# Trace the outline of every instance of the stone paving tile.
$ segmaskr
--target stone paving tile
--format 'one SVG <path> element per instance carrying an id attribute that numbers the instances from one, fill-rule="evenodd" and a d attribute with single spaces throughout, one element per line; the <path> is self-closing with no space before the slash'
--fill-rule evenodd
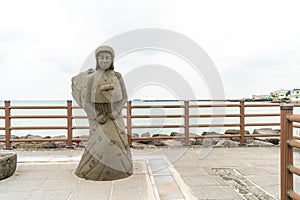
<path id="1" fill-rule="evenodd" d="M 162 174 L 169 173 L 168 166 L 169 168 L 169 164 L 164 161 L 165 160 L 159 159 L 151 159 L 149 162 L 149 166 L 150 166 L 153 173 L 154 174 Z"/>
<path id="2" fill-rule="evenodd" d="M 236 166 L 237 171 L 239 171 L 242 175 L 246 176 L 251 175 L 256 175 L 265 176 L 269 175 L 268 173 L 261 168 L 258 168 L 255 166 L 248 167 L 247 165 L 247 167 L 243 166 L 242 167 L 238 166 L 237 168 Z"/>
<path id="3" fill-rule="evenodd" d="M 113 189 L 111 195 L 112 200 L 124 200 L 124 199 L 126 195 L 126 199 L 135 200 L 140 200 L 141 198 L 142 197 L 149 200 L 153 200 L 154 198 L 153 194 L 152 193 L 152 189 L 150 186 L 150 181 L 145 174 L 133 174 L 131 177 L 127 178 L 129 180 L 127 181 L 118 180 L 120 181 L 114 181 L 113 185 Z M 130 180 L 130 184 L 128 184 L 129 182 Z"/>
<path id="4" fill-rule="evenodd" d="M 194 166 L 178 166 L 177 164 L 176 169 L 181 172 L 180 175 L 183 176 L 193 176 L 197 175 L 198 176 L 202 176 L 209 175 L 209 174 L 205 169 L 200 167 L 199 167 L 196 171 Z"/>
<path id="5" fill-rule="evenodd" d="M 86 199 L 91 200 L 106 199 L 110 199 L 111 192 L 112 188 L 112 182 L 101 182 L 91 181 L 81 180 L 76 186 L 76 188 L 70 196 L 70 200 L 79 200 Z"/>
<path id="6" fill-rule="evenodd" d="M 198 187 L 193 189 L 193 194 L 199 199 L 214 199 L 218 200 L 231 199 L 237 199 L 235 198 L 239 196 L 232 197 L 231 192 L 227 192 L 227 190 L 229 191 L 233 190 L 228 186 L 203 186 L 199 187 L 198 185 Z"/>
<path id="7" fill-rule="evenodd" d="M 73 180 L 75 179 L 69 180 L 49 180 L 49 179 L 45 181 L 40 185 L 39 184 L 38 190 L 43 191 L 58 191 L 64 189 L 62 190 L 69 191 L 73 191 L 79 181 Z"/>
<path id="8" fill-rule="evenodd" d="M 74 173 L 74 172 L 75 166 L 73 169 L 69 170 L 59 171 L 61 170 L 53 171 L 54 172 L 50 174 L 52 175 L 47 179 L 50 180 L 73 180 L 75 176 Z"/>
<path id="9" fill-rule="evenodd" d="M 0 199 L 3 200 L 1 199 L 6 200 L 19 200 L 28 199 L 30 195 L 30 193 L 23 191 L 24 192 L 16 191 L 11 191 L 9 192 L 0 192 Z"/>
<path id="10" fill-rule="evenodd" d="M 263 189 L 275 197 L 277 197 L 277 199 L 281 199 L 279 198 L 280 196 L 280 185 L 273 185 L 269 186 L 262 186 Z"/>
<path id="11" fill-rule="evenodd" d="M 27 180 L 19 181 L 13 180 L 13 176 L 12 178 L 5 179 L 4 181 L 0 181 L 2 182 L 0 183 L 5 185 L 0 189 L 1 194 L 2 192 L 15 191 L 22 192 L 29 191 L 27 192 L 33 191 L 39 188 L 41 184 L 42 184 L 46 181 L 42 180 Z"/>
<path id="12" fill-rule="evenodd" d="M 19 181 L 26 180 L 45 180 L 50 178 L 51 177 L 52 177 L 55 172 L 53 171 L 47 171 L 49 170 L 41 171 L 29 171 L 19 170 L 18 167 L 13 178 Z"/>
<path id="13" fill-rule="evenodd" d="M 110 198 L 110 191 L 106 192 L 99 190 L 94 192 L 81 190 L 77 190 L 71 194 L 70 199 L 71 200 L 98 200 L 102 199 L 105 200 L 109 200 Z"/>
<path id="14" fill-rule="evenodd" d="M 169 175 L 163 175 L 155 176 L 155 180 L 156 184 L 159 194 L 161 200 L 168 200 L 179 199 L 183 199 L 184 197 L 180 189 L 176 183 L 175 185 L 175 180 L 173 176 L 171 174 Z"/>
<path id="15" fill-rule="evenodd" d="M 280 176 L 278 175 L 271 175 L 261 176 L 253 175 L 250 175 L 246 176 L 247 178 L 256 184 L 262 187 L 262 186 L 266 186 L 279 185 L 280 183 Z"/>
<path id="16" fill-rule="evenodd" d="M 114 189 L 123 188 L 130 188 L 128 187 L 135 188 L 147 188 L 147 184 L 150 183 L 148 179 L 146 174 L 133 174 L 133 175 L 127 178 L 119 180 L 114 181 L 113 186 Z M 127 184 L 130 182 L 130 185 Z M 149 191 L 144 191 L 147 192 Z"/>
<path id="17" fill-rule="evenodd" d="M 29 197 L 28 195 L 28 200 L 61 200 L 65 200 L 69 199 L 70 196 L 72 192 L 73 191 L 63 190 L 62 191 L 63 188 L 60 189 L 62 190 L 49 191 L 33 191 L 33 192 Z"/>
<path id="18" fill-rule="evenodd" d="M 200 176 L 197 174 L 195 174 L 191 176 L 184 176 L 183 179 L 186 183 L 188 183 L 192 185 L 197 185 L 214 186 L 218 186 L 219 184 L 213 177 L 209 175 L 204 175 Z"/>

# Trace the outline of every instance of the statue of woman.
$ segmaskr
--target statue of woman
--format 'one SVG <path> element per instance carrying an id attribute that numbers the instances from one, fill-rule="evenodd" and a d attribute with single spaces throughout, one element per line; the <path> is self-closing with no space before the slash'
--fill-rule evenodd
<path id="1" fill-rule="evenodd" d="M 72 94 L 78 105 L 84 108 L 89 120 L 90 136 L 80 162 L 75 172 L 77 176 L 88 180 L 105 181 L 125 178 L 131 175 L 133 171 L 130 148 L 121 111 L 127 101 L 127 95 L 125 86 L 121 74 L 114 70 L 114 51 L 111 47 L 105 46 L 100 46 L 95 50 L 96 64 L 96 69 L 90 69 L 72 78 Z"/>

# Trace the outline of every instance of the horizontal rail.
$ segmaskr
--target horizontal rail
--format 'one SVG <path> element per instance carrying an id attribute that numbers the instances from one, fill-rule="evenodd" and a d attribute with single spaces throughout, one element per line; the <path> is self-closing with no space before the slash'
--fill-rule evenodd
<path id="1" fill-rule="evenodd" d="M 295 125 L 294 123 L 293 127 L 296 128 L 300 128 L 300 125 Z"/>
<path id="2" fill-rule="evenodd" d="M 245 137 L 280 137 L 280 134 L 245 134 Z"/>
<path id="3" fill-rule="evenodd" d="M 210 138 L 227 138 L 240 137 L 240 134 L 223 134 L 217 135 L 218 134 L 214 135 L 201 135 L 193 136 L 189 136 L 189 138 L 201 139 Z M 155 137 L 134 137 L 131 139 L 138 140 L 146 140 L 150 139 L 148 140 L 165 139 L 184 139 L 184 136 L 159 136 Z"/>
<path id="4" fill-rule="evenodd" d="M 300 142 L 296 140 L 292 139 L 288 139 L 290 140 L 287 140 L 287 144 L 291 147 L 298 148 L 300 148 Z"/>
<path id="5" fill-rule="evenodd" d="M 14 116 L 10 116 L 11 119 L 22 119 L 37 118 L 67 118 L 67 116 L 65 115 L 18 115 Z"/>
<path id="6" fill-rule="evenodd" d="M 185 116 L 183 115 L 132 115 L 131 118 L 182 118 Z"/>
<path id="7" fill-rule="evenodd" d="M 78 106 L 72 106 L 72 109 L 84 109 L 82 107 Z"/>
<path id="8" fill-rule="evenodd" d="M 12 142 L 64 142 L 68 140 L 68 138 L 66 137 L 64 138 L 34 138 L 30 139 L 28 138 L 14 139 L 9 140 Z M 89 139 L 87 138 L 74 138 L 71 140 L 76 142 L 80 141 L 86 141 Z M 4 142 L 6 140 L 1 140 L 0 138 L 0 142 Z"/>
<path id="9" fill-rule="evenodd" d="M 78 106 L 72 106 L 72 109 L 84 109 L 82 107 Z M 125 107 L 127 106 L 123 107 L 123 108 L 127 108 Z"/>
<path id="10" fill-rule="evenodd" d="M 245 104 L 245 107 L 278 107 L 281 105 L 279 104 Z"/>
<path id="11" fill-rule="evenodd" d="M 294 139 L 299 140 L 300 140 L 300 137 L 298 136 L 293 136 Z"/>
<path id="12" fill-rule="evenodd" d="M 16 127 L 11 127 L 10 130 L 34 130 L 49 129 L 47 130 L 52 129 L 67 129 L 67 127 L 65 126 L 20 126 Z"/>
<path id="13" fill-rule="evenodd" d="M 10 106 L 10 109 L 67 109 L 67 106 Z"/>
<path id="14" fill-rule="evenodd" d="M 200 105 L 190 105 L 189 108 L 201 108 L 208 107 L 206 108 L 213 107 L 240 107 L 240 104 L 202 104 Z"/>
<path id="15" fill-rule="evenodd" d="M 184 106 L 182 105 L 135 105 L 131 106 L 132 109 L 136 109 L 147 108 L 184 108 Z"/>
<path id="16" fill-rule="evenodd" d="M 292 122 L 298 122 L 299 124 L 300 120 L 300 114 L 295 114 L 288 116 L 288 120 Z"/>
<path id="17" fill-rule="evenodd" d="M 261 117 L 276 116 L 280 116 L 280 113 L 269 113 L 265 114 L 246 114 L 243 116 L 248 117 Z"/>
<path id="18" fill-rule="evenodd" d="M 294 191 L 292 190 L 288 191 L 288 194 L 287 195 L 292 199 L 299 200 L 300 199 L 300 195 Z"/>
<path id="19" fill-rule="evenodd" d="M 296 166 L 289 164 L 291 165 L 288 165 L 287 169 L 292 173 L 297 175 L 300 176 L 300 169 L 298 167 L 294 167 Z"/>
<path id="20" fill-rule="evenodd" d="M 67 141 L 67 138 L 31 138 L 33 139 L 29 138 L 22 138 L 18 139 L 12 139 L 9 141 L 14 142 L 58 142 Z"/>
<path id="21" fill-rule="evenodd" d="M 241 135 L 239 134 L 223 134 L 219 135 L 201 135 L 189 137 L 191 138 L 198 139 L 213 138 L 228 138 L 241 137 Z"/>
<path id="22" fill-rule="evenodd" d="M 14 142 L 53 142 L 66 141 L 69 139 L 65 138 L 40 138 L 42 139 L 35 138 L 31 139 L 25 138 L 27 139 L 23 138 L 20 138 L 22 139 L 12 139 L 9 141 Z M 82 141 L 86 141 L 89 139 L 84 137 L 82 138 L 73 138 L 72 141 L 78 142 Z M 5 140 L 4 139 L 0 139 L 0 142 L 5 142 Z"/>
<path id="23" fill-rule="evenodd" d="M 82 115 L 84 116 L 72 116 L 72 119 L 87 119 L 89 117 Z"/>
<path id="24" fill-rule="evenodd" d="M 182 128 L 185 126 L 183 125 L 135 125 L 137 126 L 132 126 L 132 128 Z"/>
<path id="25" fill-rule="evenodd" d="M 78 137 L 80 138 L 73 138 L 72 141 L 77 142 L 84 141 L 88 141 L 88 138 L 84 137 L 82 138 Z"/>
<path id="26" fill-rule="evenodd" d="M 189 115 L 190 118 L 206 118 L 221 117 L 239 117 L 242 115 L 238 114 L 201 114 L 197 115 Z"/>
<path id="27" fill-rule="evenodd" d="M 240 126 L 240 124 L 193 124 L 188 127 L 227 127 Z"/>
<path id="28" fill-rule="evenodd" d="M 144 140 L 158 140 L 173 139 L 183 139 L 186 137 L 182 136 L 158 136 L 156 137 L 132 137 L 132 140 L 137 140 L 135 141 Z"/>
<path id="29" fill-rule="evenodd" d="M 5 119 L 5 116 L 0 116 L 0 119 Z"/>
<path id="30" fill-rule="evenodd" d="M 5 127 L 0 127 L 0 130 L 5 130 Z"/>
<path id="31" fill-rule="evenodd" d="M 213 135 L 203 135 L 193 136 L 189 136 L 189 138 L 201 139 L 208 138 L 228 138 L 237 137 L 241 137 L 241 135 L 239 134 L 217 134 Z M 184 136 L 161 136 L 157 137 L 132 137 L 136 140 L 146 140 L 147 138 L 162 139 L 169 139 L 176 138 L 176 139 L 180 138 L 184 138 Z M 280 134 L 246 134 L 245 137 L 280 137 Z"/>
<path id="32" fill-rule="evenodd" d="M 280 123 L 246 123 L 245 126 L 280 126 Z"/>
<path id="33" fill-rule="evenodd" d="M 72 129 L 89 129 L 89 126 L 73 126 Z"/>

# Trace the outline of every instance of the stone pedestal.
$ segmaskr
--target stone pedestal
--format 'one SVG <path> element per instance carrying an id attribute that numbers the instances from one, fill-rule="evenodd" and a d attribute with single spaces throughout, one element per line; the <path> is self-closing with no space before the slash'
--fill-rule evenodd
<path id="1" fill-rule="evenodd" d="M 17 154 L 15 153 L 5 153 L 1 152 L 0 155 L 0 180 L 7 178 L 11 176 L 12 176 L 16 169 L 17 161 Z"/>

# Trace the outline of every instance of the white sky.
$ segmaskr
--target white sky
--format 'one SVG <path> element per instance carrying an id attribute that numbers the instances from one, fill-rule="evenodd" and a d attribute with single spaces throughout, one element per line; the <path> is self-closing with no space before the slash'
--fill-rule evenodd
<path id="1" fill-rule="evenodd" d="M 268 94 L 272 91 L 279 89 L 291 89 L 300 87 L 300 72 L 299 68 L 300 58 L 300 43 L 298 38 L 300 34 L 300 2 L 296 0 L 292 1 L 258 0 L 245 1 L 241 0 L 211 0 L 207 1 L 193 0 L 121 0 L 117 1 L 91 0 L 84 1 L 68 0 L 8 0 L 0 0 L 0 100 L 12 100 L 71 99 L 71 86 L 70 79 L 80 71 L 81 66 L 94 49 L 103 42 L 120 33 L 141 28 L 160 28 L 175 31 L 188 37 L 199 44 L 207 53 L 214 62 L 223 82 L 226 98 L 247 98 L 254 94 Z M 163 56 L 164 65 L 174 65 L 174 60 L 168 55 L 161 54 L 156 57 L 150 55 L 146 58 L 137 54 L 133 57 L 139 65 L 148 59 L 160 61 Z M 130 63 L 129 56 L 115 66 L 117 71 L 124 72 L 125 63 Z M 146 98 L 161 95 L 158 90 L 152 90 L 145 86 L 147 94 Z M 136 94 L 130 98 L 141 97 Z M 198 98 L 209 98 L 204 95 Z"/>

